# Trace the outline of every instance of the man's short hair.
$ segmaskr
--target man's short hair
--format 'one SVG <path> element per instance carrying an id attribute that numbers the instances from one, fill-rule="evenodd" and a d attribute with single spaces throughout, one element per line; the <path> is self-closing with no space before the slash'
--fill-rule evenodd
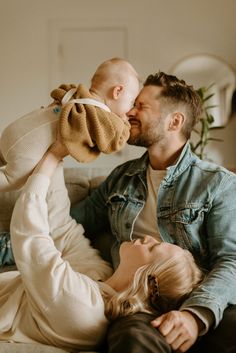
<path id="1" fill-rule="evenodd" d="M 202 101 L 197 91 L 192 87 L 194 86 L 187 85 L 185 81 L 177 78 L 176 76 L 170 75 L 163 72 L 159 72 L 155 74 L 148 76 L 144 83 L 144 86 L 148 86 L 152 85 L 157 86 L 162 88 L 160 93 L 157 98 L 161 100 L 161 108 L 168 109 L 182 112 L 185 114 L 186 118 L 185 122 L 181 131 L 184 136 L 189 139 L 194 126 L 199 120 L 201 116 L 202 112 Z"/>

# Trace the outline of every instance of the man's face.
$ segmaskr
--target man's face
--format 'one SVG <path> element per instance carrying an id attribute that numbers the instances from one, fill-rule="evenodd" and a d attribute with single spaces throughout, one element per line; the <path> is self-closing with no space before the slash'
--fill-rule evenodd
<path id="1" fill-rule="evenodd" d="M 134 106 L 127 114 L 131 127 L 130 133 L 130 137 L 128 143 L 132 145 L 142 146 L 147 148 L 151 146 L 156 143 L 164 142 L 166 137 L 168 121 L 165 116 L 163 116 L 161 112 L 160 101 L 157 97 L 161 93 L 161 88 L 156 86 L 145 86 L 141 91 L 136 100 Z"/>

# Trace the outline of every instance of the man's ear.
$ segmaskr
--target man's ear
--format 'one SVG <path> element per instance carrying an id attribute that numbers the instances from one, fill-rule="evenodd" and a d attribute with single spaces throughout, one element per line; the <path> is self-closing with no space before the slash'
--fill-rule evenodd
<path id="1" fill-rule="evenodd" d="M 169 124 L 169 130 L 172 131 L 176 131 L 181 129 L 185 121 L 185 117 L 183 113 L 179 112 L 175 112 L 171 114 L 171 118 Z"/>
<path id="2" fill-rule="evenodd" d="M 122 85 L 118 85 L 114 87 L 112 92 L 113 98 L 113 99 L 117 100 L 122 92 L 123 92 L 124 88 L 124 86 Z"/>

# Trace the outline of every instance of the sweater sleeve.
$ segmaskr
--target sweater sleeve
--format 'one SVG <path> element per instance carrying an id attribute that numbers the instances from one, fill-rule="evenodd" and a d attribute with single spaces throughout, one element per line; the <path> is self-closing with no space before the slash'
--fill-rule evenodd
<path id="1" fill-rule="evenodd" d="M 28 180 L 19 198 L 16 203 L 13 213 L 11 224 L 11 229 L 12 245 L 16 263 L 22 278 L 23 283 L 28 296 L 44 311 L 61 297 L 61 292 L 77 301 L 94 304 L 98 300 L 101 306 L 101 299 L 98 299 L 98 288 L 97 283 L 85 275 L 74 271 L 68 262 L 63 259 L 60 252 L 55 246 L 49 232 L 48 217 L 48 211 L 46 197 L 50 181 L 47 177 L 41 174 L 33 174 Z M 96 296 L 92 295 L 95 290 Z"/>
<path id="2" fill-rule="evenodd" d="M 70 262 L 64 258 L 55 245 L 51 236 L 48 218 L 48 203 L 47 198 L 50 179 L 41 174 L 33 174 L 28 180 L 14 208 L 11 224 L 12 244 L 16 262 L 20 273 L 26 298 L 26 305 L 31 315 L 41 331 L 47 337 L 56 345 L 66 346 L 65 342 L 69 342 L 70 346 L 87 347 L 95 346 L 104 339 L 107 323 L 104 313 L 104 303 L 98 283 L 87 276 L 73 269 Z M 76 252 L 77 261 L 81 263 L 80 252 Z M 66 242 L 67 247 L 71 248 L 71 242 Z M 63 206 L 63 200 L 59 200 L 61 206 Z M 83 251 L 87 251 L 88 247 Z"/>

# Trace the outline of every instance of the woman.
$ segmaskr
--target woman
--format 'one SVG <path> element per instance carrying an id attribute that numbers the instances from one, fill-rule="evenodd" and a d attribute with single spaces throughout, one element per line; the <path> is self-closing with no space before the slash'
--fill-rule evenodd
<path id="1" fill-rule="evenodd" d="M 87 239 L 83 236 L 83 228 L 69 217 L 70 204 L 64 182 L 61 161 L 66 153 L 59 139 L 47 152 L 28 180 L 14 208 L 11 225 L 12 244 L 16 263 L 19 271 L 7 272 L 0 275 L 0 340 L 20 342 L 39 342 L 64 348 L 95 349 L 103 340 L 108 322 L 118 316 L 131 314 L 137 311 L 162 312 L 179 306 L 182 300 L 202 279 L 202 274 L 196 265 L 190 253 L 172 244 L 158 242 L 150 236 L 121 244 L 120 253 L 120 264 L 115 272 L 111 275 L 111 269 L 90 246 Z"/>

